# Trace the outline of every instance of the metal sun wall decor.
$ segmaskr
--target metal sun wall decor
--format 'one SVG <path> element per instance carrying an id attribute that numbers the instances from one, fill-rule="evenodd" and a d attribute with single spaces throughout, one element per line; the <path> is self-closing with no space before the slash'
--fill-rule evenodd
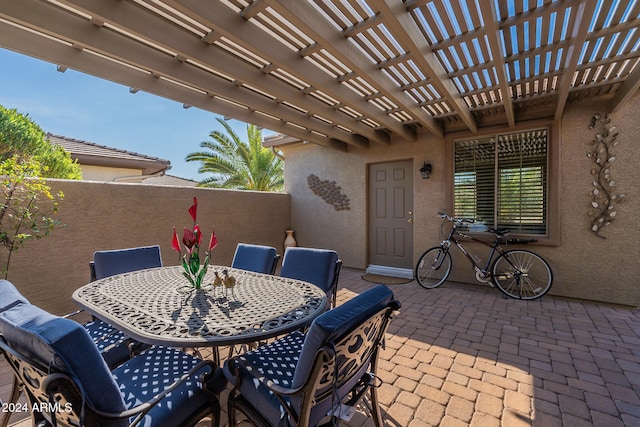
<path id="1" fill-rule="evenodd" d="M 310 174 L 307 178 L 309 187 L 315 195 L 319 196 L 327 203 L 334 206 L 335 210 L 350 210 L 349 199 L 345 194 L 341 193 L 341 187 L 336 185 L 335 181 L 322 180 L 314 174 Z"/>
<path id="2" fill-rule="evenodd" d="M 611 119 L 608 114 L 594 114 L 589 125 L 589 129 L 597 131 L 594 137 L 590 142 L 592 149 L 586 155 L 593 160 L 595 164 L 591 171 L 594 178 L 593 185 L 591 207 L 589 214 L 591 221 L 591 230 L 597 237 L 606 238 L 600 234 L 603 227 L 612 223 L 617 215 L 616 204 L 624 201 L 624 194 L 615 194 L 616 183 L 611 174 L 611 164 L 618 159 L 612 149 L 618 144 L 618 134 L 616 126 L 611 123 Z"/>

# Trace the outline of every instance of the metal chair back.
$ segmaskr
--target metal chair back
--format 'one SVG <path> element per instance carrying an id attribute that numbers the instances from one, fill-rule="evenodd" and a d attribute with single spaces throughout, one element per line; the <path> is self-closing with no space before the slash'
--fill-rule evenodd
<path id="1" fill-rule="evenodd" d="M 369 392 L 371 404 L 371 414 L 376 426 L 382 427 L 382 419 L 376 389 L 381 384 L 376 375 L 378 354 L 393 312 L 400 308 L 400 303 L 393 299 L 393 293 L 385 285 L 380 285 L 325 313 L 316 319 L 306 333 L 296 332 L 243 355 L 235 357 L 227 363 L 225 372 L 234 385 L 228 401 L 229 425 L 236 425 L 236 411 L 242 412 L 255 426 L 297 426 L 304 427 L 335 423 L 337 418 L 326 416 L 339 409 L 341 404 L 353 406 Z"/>
<path id="2" fill-rule="evenodd" d="M 237 246 L 232 263 L 232 267 L 245 270 L 266 274 L 274 274 L 280 257 L 275 248 L 268 246 L 240 243 Z"/>
<path id="3" fill-rule="evenodd" d="M 118 274 L 156 267 L 162 267 L 162 260 L 159 245 L 104 251 L 95 251 L 93 257 L 93 268 L 95 272 L 95 279 L 100 279 Z"/>
<path id="4" fill-rule="evenodd" d="M 308 282 L 318 286 L 325 291 L 331 303 L 331 307 L 336 307 L 336 302 L 337 290 L 339 275 L 342 263 L 336 251 L 331 250 L 300 247 L 289 247 L 285 252 L 282 263 L 281 276 Z"/>

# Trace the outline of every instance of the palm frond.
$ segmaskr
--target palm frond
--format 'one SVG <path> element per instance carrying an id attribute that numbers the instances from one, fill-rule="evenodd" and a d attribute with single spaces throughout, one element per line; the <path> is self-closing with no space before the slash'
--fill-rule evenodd
<path id="1" fill-rule="evenodd" d="M 223 126 L 225 132 L 219 131 L 212 131 L 209 136 L 213 139 L 201 142 L 200 147 L 204 150 L 188 154 L 185 160 L 189 162 L 193 161 L 202 162 L 198 172 L 202 174 L 212 174 L 199 182 L 199 186 L 235 189 L 246 189 L 262 191 L 281 191 L 284 184 L 284 162 L 274 154 L 272 150 L 262 145 L 262 131 L 254 125 L 247 125 L 247 141 L 243 141 L 234 131 L 228 122 L 219 118 L 218 122 Z"/>

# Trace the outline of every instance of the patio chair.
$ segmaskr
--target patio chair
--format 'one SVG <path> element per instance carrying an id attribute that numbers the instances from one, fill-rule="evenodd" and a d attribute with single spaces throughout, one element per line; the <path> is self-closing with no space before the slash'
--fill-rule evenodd
<path id="1" fill-rule="evenodd" d="M 114 368 L 130 358 L 134 350 L 141 351 L 142 347 L 132 340 L 128 340 L 124 334 L 111 326 L 99 320 L 95 320 L 84 325 L 92 340 L 110 369 Z M 29 300 L 21 294 L 13 284 L 6 280 L 0 280 L 0 313 L 1 313 L 19 304 L 30 304 Z M 19 377 L 14 374 L 12 388 L 7 402 L 14 403 L 18 401 L 21 391 L 21 381 Z M 6 413 L 0 422 L 0 427 L 6 427 L 10 417 L 10 413 Z M 79 313 L 78 311 L 63 316 L 69 318 Z"/>
<path id="2" fill-rule="evenodd" d="M 280 257 L 275 248 L 267 246 L 239 243 L 237 246 L 231 267 L 260 273 L 267 274 L 274 274 Z"/>
<path id="3" fill-rule="evenodd" d="M 336 301 L 338 280 L 342 262 L 335 251 L 331 250 L 299 247 L 289 247 L 285 252 L 283 259 L 280 276 L 305 281 L 313 284 L 324 290 L 331 303 L 331 307 L 336 307 Z"/>
<path id="4" fill-rule="evenodd" d="M 159 245 L 149 246 L 114 250 L 98 251 L 94 252 L 93 259 L 96 280 L 115 275 L 139 270 L 163 266 Z"/>
<path id="5" fill-rule="evenodd" d="M 225 375 L 234 386 L 228 398 L 229 426 L 236 425 L 237 412 L 241 413 L 253 424 L 259 426 L 314 426 L 333 423 L 336 419 L 328 414 L 339 414 L 344 405 L 352 406 L 369 394 L 370 412 L 376 426 L 382 427 L 382 416 L 378 403 L 376 390 L 381 384 L 376 375 L 378 353 L 393 312 L 399 309 L 400 303 L 394 300 L 392 291 L 383 284 L 366 291 L 347 302 L 315 319 L 307 333 L 295 332 L 254 350 L 228 360 L 224 367 Z"/>
<path id="6" fill-rule="evenodd" d="M 4 311 L 19 303 L 27 303 L 29 302 L 17 289 L 12 283 L 7 280 L 2 279 L 0 282 L 0 312 Z"/>
<path id="7" fill-rule="evenodd" d="M 127 339 L 122 333 L 106 323 L 95 320 L 84 325 L 100 351 L 108 365 L 113 368 L 129 358 L 131 351 L 127 344 L 121 345 Z M 30 303 L 28 299 L 18 291 L 16 287 L 10 282 L 6 280 L 0 280 L 0 313 L 19 303 Z M 78 311 L 66 315 L 63 317 L 71 317 L 79 313 Z"/>
<path id="8" fill-rule="evenodd" d="M 0 350 L 24 388 L 33 419 L 33 425 L 74 426 L 101 426 L 118 427 L 130 425 L 151 426 L 181 426 L 192 425 L 212 413 L 212 425 L 219 426 L 220 412 L 218 394 L 226 388 L 226 380 L 220 369 L 211 361 L 203 361 L 180 351 L 162 347 L 154 347 L 110 371 L 88 333 L 81 325 L 71 319 L 55 316 L 31 304 L 20 302 L 0 313 Z"/>
<path id="9" fill-rule="evenodd" d="M 150 268 L 163 267 L 159 245 L 149 246 L 114 250 L 98 251 L 94 252 L 93 260 L 90 264 L 91 276 L 91 281 L 115 275 Z M 135 353 L 144 350 L 148 345 L 137 342 L 127 336 L 112 326 L 98 319 L 94 320 L 84 325 L 101 352 L 108 366 L 112 368 L 127 360 Z"/>
<path id="10" fill-rule="evenodd" d="M 0 313 L 20 303 L 28 303 L 28 301 L 15 287 L 11 282 L 4 280 L 0 280 Z M 14 374 L 12 385 L 8 400 L 4 403 L 13 403 L 17 402 L 21 392 L 20 387 L 20 382 Z M 0 427 L 7 427 L 10 415 L 7 411 L 3 416 L 0 422 Z"/>

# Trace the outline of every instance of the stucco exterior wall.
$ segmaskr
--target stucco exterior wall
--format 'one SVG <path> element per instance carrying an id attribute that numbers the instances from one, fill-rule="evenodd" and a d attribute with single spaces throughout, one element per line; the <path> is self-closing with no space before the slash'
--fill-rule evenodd
<path id="1" fill-rule="evenodd" d="M 285 237 L 284 230 L 290 225 L 290 210 L 289 195 L 282 193 L 270 193 L 130 184 L 102 183 L 79 181 L 50 181 L 54 191 L 62 190 L 66 196 L 60 204 L 59 218 L 67 227 L 55 230 L 49 237 L 28 242 L 12 257 L 8 277 L 33 303 L 53 312 L 61 314 L 76 308 L 71 300 L 71 292 L 89 281 L 89 262 L 94 251 L 159 244 L 164 265 L 179 265 L 179 256 L 170 248 L 174 225 L 181 237 L 183 228 L 193 226 L 188 210 L 195 196 L 199 197 L 198 221 L 207 242 L 213 228 L 220 242 L 212 253 L 212 264 L 230 265 L 238 241 L 275 246 L 282 255 L 282 244 Z"/>
<path id="2" fill-rule="evenodd" d="M 444 210 L 444 172 L 442 168 L 444 153 L 440 139 L 424 136 L 418 143 L 400 143 L 389 146 L 374 146 L 367 150 L 355 149 L 346 153 L 307 144 L 285 147 L 285 191 L 291 195 L 292 223 L 299 245 L 328 248 L 337 250 L 345 266 L 364 269 L 367 265 L 367 164 L 410 159 L 414 159 L 414 242 L 421 247 L 424 241 L 435 242 L 439 231 L 430 226 L 439 210 Z M 307 184 L 307 178 L 312 173 L 322 180 L 336 181 L 336 185 L 341 187 L 341 192 L 349 198 L 350 210 L 338 210 L 313 193 Z M 434 172 L 429 180 L 422 180 L 418 171 L 424 160 L 434 164 Z"/>
<path id="3" fill-rule="evenodd" d="M 618 157 L 611 170 L 619 192 L 626 194 L 626 202 L 620 206 L 616 221 L 602 233 L 607 239 L 597 238 L 590 230 L 588 213 L 591 203 L 590 193 L 593 189 L 592 162 L 586 155 L 595 132 L 588 128 L 591 117 L 601 106 L 597 104 L 568 107 L 560 124 L 560 246 L 530 246 L 550 262 L 556 278 L 551 293 L 555 295 L 635 306 L 640 305 L 640 286 L 637 279 L 640 274 L 640 223 L 637 219 L 640 208 L 640 150 L 637 142 L 640 138 L 640 122 L 636 116 L 640 106 L 640 97 L 636 97 L 621 110 L 611 116 L 620 133 L 619 144 L 615 149 Z M 367 150 L 353 149 L 346 153 L 307 144 L 301 144 L 283 147 L 286 160 L 286 191 L 291 194 L 292 226 L 301 245 L 331 248 L 337 250 L 346 266 L 365 268 L 367 264 L 367 165 L 376 162 L 410 159 L 414 160 L 414 263 L 424 250 L 439 243 L 441 221 L 435 216 L 438 211 L 447 209 L 446 179 L 451 169 L 445 163 L 445 145 L 443 140 L 426 134 L 420 134 L 417 142 L 393 144 L 389 146 L 374 146 Z M 320 179 L 334 181 L 350 199 L 350 211 L 338 211 L 311 192 L 307 184 L 308 174 L 316 174 Z M 465 260 L 460 260 L 453 279 L 474 283 L 473 274 Z M 433 163 L 433 173 L 430 179 L 422 180 L 418 171 L 424 160 Z"/>
<path id="4" fill-rule="evenodd" d="M 94 181 L 100 181 L 111 182 L 120 180 L 126 178 L 126 182 L 139 182 L 143 179 L 141 169 L 118 168 L 87 165 L 80 165 L 83 180 Z"/>
<path id="5" fill-rule="evenodd" d="M 590 219 L 587 214 L 591 205 L 591 193 L 594 187 L 591 172 L 594 161 L 586 156 L 595 132 L 588 129 L 589 121 L 595 112 L 602 112 L 597 104 L 585 105 L 568 110 L 564 117 L 562 129 L 562 237 L 561 248 L 554 257 L 561 266 L 557 276 L 559 294 L 564 295 L 636 306 L 640 305 L 640 225 L 638 219 L 640 208 L 640 123 L 637 113 L 640 109 L 640 96 L 636 96 L 626 107 L 610 116 L 619 131 L 618 144 L 614 149 L 617 159 L 611 166 L 611 175 L 616 183 L 617 192 L 626 196 L 625 202 L 618 205 L 616 220 L 601 233 L 606 239 L 597 238 L 590 230 Z"/>

